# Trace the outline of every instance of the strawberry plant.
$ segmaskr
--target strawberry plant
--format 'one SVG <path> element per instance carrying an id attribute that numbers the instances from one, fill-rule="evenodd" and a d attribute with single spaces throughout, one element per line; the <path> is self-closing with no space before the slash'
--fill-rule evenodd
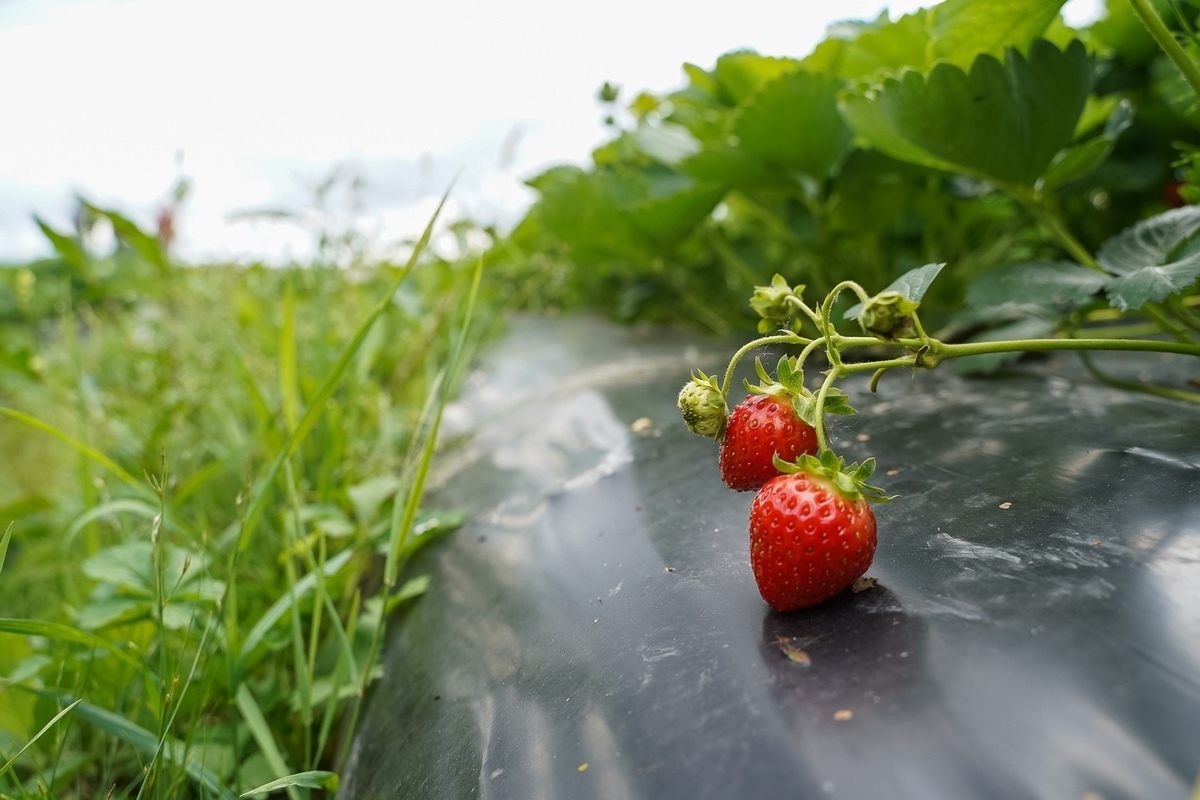
<path id="1" fill-rule="evenodd" d="M 541 198 L 493 254 L 498 270 L 547 287 L 538 300 L 543 305 L 601 308 L 621 318 L 682 321 L 727 335 L 750 323 L 743 297 L 773 273 L 824 296 L 845 277 L 879 287 L 923 263 L 950 264 L 934 289 L 930 323 L 985 337 L 994 329 L 1065 333 L 1114 309 L 1175 338 L 1196 336 L 1195 272 L 1184 252 L 1156 252 L 1135 260 L 1107 260 L 1098 250 L 1114 231 L 1126 229 L 1193 195 L 1194 149 L 1176 144 L 1195 140 L 1197 71 L 1190 51 L 1175 41 L 1194 24 L 1195 10 L 1180 6 L 1165 25 L 1150 2 L 1111 0 L 1102 18 L 1084 29 L 1071 29 L 1059 16 L 1062 0 L 950 0 L 903 17 L 840 24 L 806 57 L 774 57 L 746 51 L 726 54 L 709 69 L 686 63 L 684 87 L 661 94 L 641 93 L 619 108 L 619 89 L 606 87 L 615 137 L 594 151 L 591 168 L 558 167 L 530 181 Z M 1177 251 L 1192 234 L 1176 225 L 1169 243 Z M 976 368 L 995 368 L 1003 359 L 977 359 Z"/>
<path id="2" fill-rule="evenodd" d="M 883 375 L 896 368 L 931 369 L 950 359 L 1006 356 L 1023 352 L 1111 350 L 1170 353 L 1200 357 L 1200 343 L 1185 338 L 1132 338 L 1076 335 L 947 343 L 927 333 L 918 313 L 923 299 L 945 265 L 929 264 L 906 273 L 881 292 L 871 296 L 855 281 L 841 282 L 816 306 L 805 301 L 802 287 L 791 287 L 778 275 L 769 286 L 757 287 L 751 304 L 768 326 L 779 325 L 779 329 L 751 341 L 735 352 L 721 381 L 698 372 L 680 393 L 678 403 L 686 425 L 695 432 L 722 440 L 719 461 L 723 479 L 733 490 L 759 489 L 750 511 L 751 564 L 763 598 L 774 610 L 791 611 L 828 599 L 850 586 L 869 567 L 875 550 L 876 527 L 869 503 L 887 501 L 885 493 L 865 483 L 874 469 L 874 460 L 846 467 L 833 450 L 826 420 L 828 414 L 853 414 L 848 397 L 836 384 L 842 377 L 871 372 L 870 390 L 874 391 Z M 793 346 L 800 354 L 780 359 L 773 382 L 758 360 L 755 365 L 763 384 L 745 386 L 753 394 L 726 416 L 735 368 L 746 355 L 765 345 Z M 1111 263 L 1119 263 L 1141 241 L 1140 255 L 1170 247 L 1171 224 L 1181 214 L 1170 212 L 1119 235 L 1100 252 Z M 1105 292 L 1114 305 L 1126 301 L 1126 273 L 1085 285 L 1093 292 Z M 801 430 L 812 428 L 817 454 L 794 455 L 799 439 L 783 434 L 794 417 Z M 815 393 L 804 385 L 804 366 L 816 354 L 824 356 L 824 376 Z M 1138 384 L 1140 390 L 1193 402 L 1200 401 L 1200 393 L 1175 387 Z M 842 313 L 833 313 L 842 292 L 849 292 L 859 301 Z M 837 326 L 851 320 L 860 331 L 843 334 Z M 1065 289 L 1081 293 L 1080 285 L 1064 281 Z M 1146 239 L 1148 228 L 1159 235 Z M 816 335 L 803 335 L 810 326 Z"/>

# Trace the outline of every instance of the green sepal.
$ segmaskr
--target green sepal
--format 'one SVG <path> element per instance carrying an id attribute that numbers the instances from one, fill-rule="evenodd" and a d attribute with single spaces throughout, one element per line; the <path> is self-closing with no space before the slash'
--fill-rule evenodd
<path id="1" fill-rule="evenodd" d="M 760 358 L 755 359 L 755 371 L 761 383 L 753 384 L 749 380 L 743 381 L 747 391 L 753 394 L 769 395 L 789 402 L 793 397 L 808 394 L 808 390 L 804 386 L 804 374 L 798 358 L 783 356 L 777 364 L 775 371 L 776 378 L 772 378 L 763 365 Z"/>
<path id="2" fill-rule="evenodd" d="M 826 449 L 817 456 L 803 454 L 794 462 L 785 461 L 776 454 L 773 459 L 774 467 L 783 474 L 805 473 L 830 483 L 842 497 L 853 502 L 885 503 L 895 498 L 895 495 L 887 495 L 881 488 L 870 485 L 866 482 L 874 472 L 877 461 L 872 457 L 860 463 L 846 464 L 844 460 L 831 450 Z"/>
<path id="3" fill-rule="evenodd" d="M 773 380 L 759 358 L 755 362 L 755 370 L 761 382 L 757 385 L 747 380 L 743 383 L 750 394 L 768 395 L 790 404 L 796 412 L 798 417 L 810 426 L 816 427 L 817 395 L 804 387 L 804 375 L 799 358 L 784 356 L 778 362 L 775 372 L 776 376 Z M 824 408 L 825 414 L 850 415 L 857 413 L 849 404 L 848 394 L 832 386 L 826 393 Z"/>
<path id="4" fill-rule="evenodd" d="M 856 410 L 849 405 L 849 398 L 847 394 L 834 386 L 827 392 L 824 403 L 824 413 L 847 416 L 857 414 Z M 799 417 L 810 426 L 816 427 L 817 395 L 807 392 L 803 396 L 799 396 L 793 401 L 793 405 Z"/>

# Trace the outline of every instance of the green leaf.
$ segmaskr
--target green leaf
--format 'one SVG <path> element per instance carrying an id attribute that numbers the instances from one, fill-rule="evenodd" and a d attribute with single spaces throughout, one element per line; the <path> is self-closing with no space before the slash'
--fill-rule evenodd
<path id="1" fill-rule="evenodd" d="M 283 755 L 257 701 L 247 685 L 243 683 L 238 688 L 235 698 L 235 702 L 246 725 L 270 768 L 277 774 L 290 774 L 291 772 Z M 286 789 L 292 800 L 299 800 L 299 794 L 295 790 L 293 783 L 279 787 Z"/>
<path id="2" fill-rule="evenodd" d="M 262 785 L 241 794 L 240 797 L 249 797 L 268 793 L 288 787 L 295 787 L 321 789 L 336 791 L 339 784 L 339 778 L 336 773 L 325 771 L 307 771 L 286 776 Z"/>
<path id="3" fill-rule="evenodd" d="M 884 81 L 882 86 L 864 88 L 843 96 L 840 108 L 854 131 L 871 145 L 900 160 L 1007 184 L 1033 187 L 1059 151 L 1071 142 L 1092 81 L 1093 61 L 1081 43 L 1075 40 L 1063 51 L 1040 39 L 1031 46 L 1028 58 L 1010 49 L 1003 64 L 987 54 L 976 59 L 969 73 L 946 63 L 936 65 L 927 78 L 913 71 Z"/>
<path id="4" fill-rule="evenodd" d="M 134 541 L 101 550 L 84 561 L 81 567 L 85 575 L 99 582 L 113 584 L 148 594 L 152 592 L 157 577 L 152 561 L 154 546 L 148 541 Z M 163 547 L 165 562 L 162 569 L 165 593 L 169 594 L 183 584 L 199 579 L 207 569 L 208 559 L 201 554 L 193 554 L 181 548 L 170 545 Z"/>
<path id="5" fill-rule="evenodd" d="M 652 158 L 670 166 L 676 166 L 684 160 L 699 153 L 702 148 L 701 144 L 689 130 L 681 125 L 670 123 L 661 123 L 653 125 L 640 125 L 634 133 L 634 139 L 641 151 Z"/>
<path id="6" fill-rule="evenodd" d="M 71 267 L 74 273 L 81 278 L 88 279 L 90 271 L 90 261 L 79 240 L 56 231 L 39 217 L 35 216 L 34 220 L 43 234 L 49 241 L 58 256 Z"/>
<path id="7" fill-rule="evenodd" d="M 244 639 L 239 657 L 243 670 L 257 662 L 259 655 L 255 651 L 267 634 L 290 610 L 292 606 L 313 591 L 318 582 L 318 572 L 310 572 L 298 581 L 291 591 L 281 596 L 259 619 Z M 327 578 L 334 576 L 349 563 L 356 551 L 347 548 L 323 564 L 320 577 Z"/>
<path id="8" fill-rule="evenodd" d="M 1009 303 L 1075 307 L 1087 303 L 1100 291 L 1107 279 L 1102 274 L 1073 263 L 1063 262 L 1027 262 L 994 269 L 980 276 L 968 289 L 967 298 L 970 305 L 977 307 L 994 306 Z"/>
<path id="9" fill-rule="evenodd" d="M 22 755 L 50 730 L 65 716 L 75 708 L 82 700 L 77 699 L 62 709 L 41 728 L 38 733 L 34 736 L 4 764 L 0 768 L 0 777 L 3 777 L 12 767 Z"/>
<path id="10" fill-rule="evenodd" d="M 981 53 L 1000 57 L 1007 48 L 1023 49 L 1040 36 L 1057 16 L 1065 0 L 946 0 L 929 10 L 929 26 L 932 54 L 935 59 L 966 67 Z"/>
<path id="11" fill-rule="evenodd" d="M 803 62 L 804 69 L 852 80 L 865 79 L 884 72 L 895 73 L 906 67 L 925 72 L 928 65 L 929 34 L 926 21 L 927 11 L 920 10 L 891 22 L 885 13 L 872 23 L 839 23 L 831 27 L 826 37 Z"/>
<path id="12" fill-rule="evenodd" d="M 919 305 L 930 286 L 946 265 L 945 263 L 936 263 L 922 266 L 909 271 L 897 278 L 879 294 L 885 294 L 891 292 L 898 293 L 908 300 Z M 845 312 L 844 319 L 856 319 L 862 310 L 862 303 L 858 303 Z"/>
<path id="13" fill-rule="evenodd" d="M 634 224 L 644 236 L 652 242 L 656 250 L 668 249 L 693 231 L 698 224 L 709 215 L 725 193 L 724 186 L 694 181 L 689 175 L 663 169 L 646 172 L 647 196 L 632 203 L 626 212 L 630 214 Z"/>
<path id="14" fill-rule="evenodd" d="M 147 598 L 110 597 L 91 601 L 76 614 L 74 620 L 75 624 L 85 630 L 95 631 L 116 624 L 123 624 L 153 617 L 153 607 Z"/>
<path id="15" fill-rule="evenodd" d="M 1097 253 L 1097 261 L 1106 270 L 1119 276 L 1110 280 L 1106 289 L 1111 304 L 1123 310 L 1136 309 L 1146 303 L 1159 301 L 1190 286 L 1200 278 L 1200 249 L 1190 246 L 1189 239 L 1200 230 L 1200 207 L 1189 206 L 1172 210 L 1140 222 L 1107 241 Z"/>
<path id="16" fill-rule="evenodd" d="M 771 165 L 796 170 L 819 180 L 826 178 L 836 169 L 851 147 L 852 133 L 837 110 L 837 95 L 844 85 L 841 79 L 795 70 L 767 84 L 746 102 L 734 124 L 734 132 L 742 149 L 752 157 Z"/>
<path id="17" fill-rule="evenodd" d="M 721 56 L 717 61 L 713 73 L 721 99 L 730 105 L 739 105 L 767 83 L 786 73 L 798 69 L 800 62 L 794 59 L 764 56 L 752 51 L 738 51 Z"/>
<path id="18" fill-rule="evenodd" d="M 153 757 L 160 752 L 160 741 L 156 735 L 120 715 L 85 702 L 80 702 L 75 706 L 77 715 L 114 737 L 118 742 L 131 744 L 142 756 Z M 189 777 L 206 791 L 207 796 L 215 796 L 225 800 L 232 800 L 236 797 L 215 775 L 202 764 L 189 757 L 186 744 L 173 739 L 166 739 L 162 741 L 161 754 L 169 761 L 182 768 Z M 38 695 L 58 698 L 63 703 L 73 698 L 35 690 Z"/>
<path id="19" fill-rule="evenodd" d="M 117 239 L 136 252 L 144 259 L 155 266 L 161 271 L 167 269 L 168 265 L 166 255 L 158 238 L 141 230 L 139 226 L 131 220 L 117 212 L 97 207 L 82 199 L 78 200 L 83 209 L 108 220 Z"/>
<path id="20" fill-rule="evenodd" d="M 404 603 L 424 595 L 428 590 L 431 584 L 431 579 L 429 575 L 419 575 L 405 581 L 395 592 L 388 596 L 385 606 L 385 610 L 388 614 Z"/>
<path id="21" fill-rule="evenodd" d="M 29 636 L 38 636 L 91 648 L 98 648 L 108 651 L 121 661 L 134 668 L 140 673 L 148 671 L 138 657 L 127 652 L 122 644 L 65 624 L 39 620 L 0 618 L 0 633 L 6 633 Z"/>
<path id="22" fill-rule="evenodd" d="M 542 195 L 535 212 L 547 231 L 570 247 L 577 259 L 644 262 L 688 233 L 710 212 L 724 193 L 723 187 L 698 182 L 689 176 L 660 165 L 641 169 L 626 164 L 590 172 L 574 167 L 556 167 L 529 182 Z"/>
<path id="23" fill-rule="evenodd" d="M 1043 190 L 1057 187 L 1086 176 L 1091 173 L 1107 160 L 1118 138 L 1132 123 L 1134 114 L 1132 105 L 1127 101 L 1119 101 L 1109 116 L 1103 133 L 1088 140 L 1074 145 L 1059 152 L 1044 173 L 1040 185 Z"/>

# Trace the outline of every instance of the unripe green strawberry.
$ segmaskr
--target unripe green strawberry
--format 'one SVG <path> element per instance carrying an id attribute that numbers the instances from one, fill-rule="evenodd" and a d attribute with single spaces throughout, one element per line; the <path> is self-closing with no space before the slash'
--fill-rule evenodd
<path id="1" fill-rule="evenodd" d="M 822 459 L 804 456 L 795 464 L 779 464 L 779 468 L 794 470 L 771 479 L 760 489 L 751 506 L 749 522 L 751 566 L 762 598 L 776 611 L 786 612 L 808 607 L 839 594 L 865 573 L 873 559 L 877 543 L 876 519 L 866 497 L 886 500 L 864 482 L 874 468 L 873 460 L 847 468 L 827 450 Z"/>
<path id="2" fill-rule="evenodd" d="M 718 439 L 725 430 L 727 409 L 724 396 L 715 379 L 698 371 L 693 374 L 692 378 L 681 390 L 677 401 L 677 405 L 689 430 L 702 436 Z"/>
<path id="3" fill-rule="evenodd" d="M 770 395 L 751 395 L 735 407 L 727 422 L 719 453 L 719 465 L 722 478 L 726 485 L 737 491 L 757 490 L 779 473 L 773 462 L 776 456 L 785 461 L 794 461 L 803 454 L 815 454 L 819 448 L 815 429 L 800 418 L 792 404 L 787 398 Z"/>

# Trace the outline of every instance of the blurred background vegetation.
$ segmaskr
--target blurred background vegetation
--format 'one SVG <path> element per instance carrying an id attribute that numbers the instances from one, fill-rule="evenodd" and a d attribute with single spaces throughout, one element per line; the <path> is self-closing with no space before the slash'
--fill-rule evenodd
<path id="1" fill-rule="evenodd" d="M 597 94 L 613 131 L 586 168 L 559 167 L 530 179 L 540 198 L 511 232 L 458 220 L 443 229 L 440 248 L 405 242 L 395 262 L 369 258 L 361 241 L 322 203 L 337 186 L 353 195 L 356 177 L 335 171 L 307 209 L 268 215 L 309 229 L 318 243 L 315 263 L 280 267 L 178 263 L 171 254 L 172 209 L 148 232 L 119 212 L 82 199 L 69 230 L 39 224 L 55 256 L 0 270 L 0 678 L 0 797 L 228 797 L 268 783 L 296 798 L 333 788 L 367 686 L 377 674 L 387 614 L 422 594 L 429 581 L 403 570 L 410 553 L 460 522 L 454 511 L 419 507 L 441 413 L 466 363 L 509 312 L 598 313 L 626 322 L 669 323 L 720 336 L 748 335 L 758 323 L 746 299 L 777 272 L 817 297 L 848 277 L 877 292 L 900 274 L 928 262 L 949 264 L 921 308 L 926 320 L 964 337 L 1017 329 L 1033 336 L 1111 321 L 1196 341 L 1197 215 L 1179 207 L 1200 196 L 1196 94 L 1124 0 L 1108 0 L 1104 17 L 1083 31 L 1062 24 L 1059 2 L 948 1 L 926 12 L 839 25 L 807 56 L 732 52 L 710 66 L 685 65 L 686 84 L 668 93 L 634 93 L 606 84 Z M 1194 58 L 1194 7 L 1158 1 L 1159 13 Z M 1117 246 L 1146 233 L 1163 247 L 1130 260 Z"/>

